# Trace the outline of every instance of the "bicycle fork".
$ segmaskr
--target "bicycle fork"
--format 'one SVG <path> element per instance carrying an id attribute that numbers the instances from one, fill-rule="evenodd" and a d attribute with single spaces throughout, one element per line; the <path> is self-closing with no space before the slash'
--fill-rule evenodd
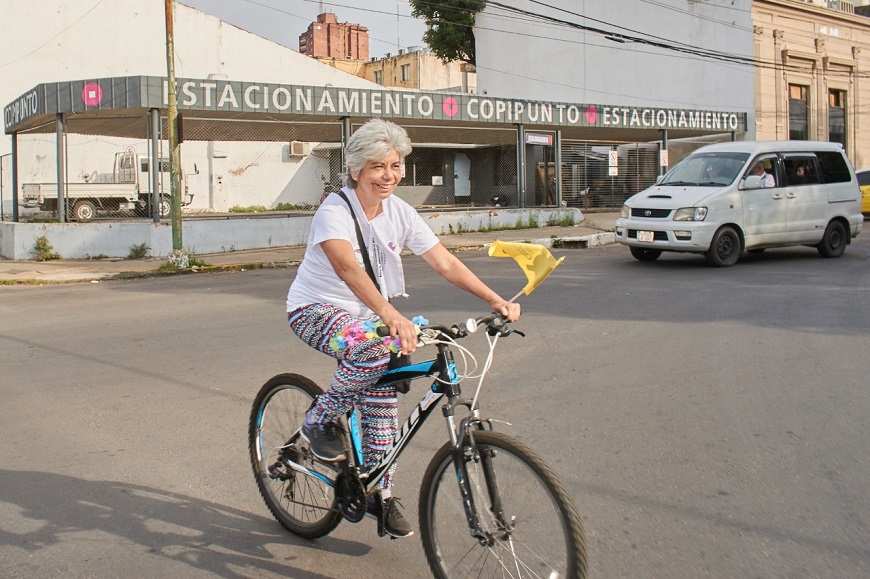
<path id="1" fill-rule="evenodd" d="M 445 407 L 445 415 L 450 428 L 453 445 L 453 461 L 462 502 L 465 512 L 470 534 L 482 544 L 491 545 L 497 540 L 506 539 L 512 529 L 512 522 L 506 519 L 498 487 L 493 461 L 494 450 L 477 448 L 473 434 L 475 430 L 484 430 L 484 425 L 478 415 L 478 411 L 474 410 L 469 418 L 464 418 L 457 437 L 452 413 L 448 415 Z M 497 529 L 489 530 L 482 524 L 474 497 L 473 488 L 474 483 L 469 475 L 468 466 L 472 463 L 479 463 L 486 488 L 486 495 L 489 500 L 489 509 L 497 524 Z M 467 432 L 469 445 L 463 444 Z"/>

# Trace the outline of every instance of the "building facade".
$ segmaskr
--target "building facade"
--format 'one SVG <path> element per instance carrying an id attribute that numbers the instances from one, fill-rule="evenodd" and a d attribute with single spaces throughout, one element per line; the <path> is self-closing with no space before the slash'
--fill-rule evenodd
<path id="1" fill-rule="evenodd" d="M 580 103 L 606 103 L 620 107 L 643 106 L 742 111 L 749 115 L 751 132 L 738 138 L 754 138 L 754 68 L 750 64 L 754 56 L 751 0 L 706 0 L 702 2 L 671 0 L 632 3 L 630 11 L 624 2 L 578 2 L 571 0 L 554 0 L 545 4 L 528 0 L 515 0 L 510 12 L 502 5 L 490 3 L 475 18 L 477 80 L 478 94 L 509 94 L 516 98 L 561 100 Z"/>
<path id="2" fill-rule="evenodd" d="M 870 68 L 870 18 L 851 12 L 851 5 L 830 7 L 790 0 L 755 0 L 752 9 L 754 28 L 754 49 L 759 65 L 755 67 L 756 137 L 761 140 L 807 139 L 840 142 L 857 169 L 870 164 L 870 140 L 861 137 L 862 130 L 870 126 L 870 80 L 866 77 Z"/>
<path id="3" fill-rule="evenodd" d="M 339 23 L 335 14 L 331 13 L 323 13 L 318 16 L 316 21 L 310 24 L 306 32 L 299 37 L 299 52 L 309 57 L 322 57 L 338 59 L 369 60 L 369 40 L 367 27 L 358 24 L 348 23 Z"/>
<path id="4" fill-rule="evenodd" d="M 364 65 L 362 75 L 365 79 L 380 85 L 408 89 L 432 90 L 449 92 L 476 93 L 476 73 L 474 67 L 465 63 L 455 62 L 445 63 L 430 51 L 419 47 L 409 47 L 394 55 L 388 53 L 384 58 L 371 60 Z"/>

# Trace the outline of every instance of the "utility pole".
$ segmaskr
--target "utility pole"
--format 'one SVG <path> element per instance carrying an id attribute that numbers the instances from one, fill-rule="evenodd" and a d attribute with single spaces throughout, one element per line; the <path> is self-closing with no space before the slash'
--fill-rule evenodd
<path id="1" fill-rule="evenodd" d="M 170 151 L 171 212 L 171 218 L 173 250 L 183 250 L 182 237 L 181 204 L 180 194 L 181 186 L 180 157 L 178 131 L 178 124 L 175 81 L 174 56 L 173 0 L 165 0 L 167 63 L 168 102 L 167 133 Z M 156 171 L 160 167 L 155 167 Z"/>

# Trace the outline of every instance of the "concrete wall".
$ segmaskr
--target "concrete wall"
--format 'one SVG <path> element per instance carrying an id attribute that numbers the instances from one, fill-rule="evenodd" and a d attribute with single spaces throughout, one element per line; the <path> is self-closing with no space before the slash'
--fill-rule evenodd
<path id="1" fill-rule="evenodd" d="M 127 257 L 132 247 L 146 243 L 152 256 L 166 256 L 172 251 L 172 234 L 170 223 L 92 222 L 88 223 L 19 223 L 1 222 L 0 227 L 0 257 L 17 260 L 34 259 L 33 250 L 37 238 L 45 236 L 55 251 L 64 259 L 86 259 L 98 256 L 115 257 Z M 275 218 L 239 218 L 227 220 L 201 220 L 185 221 L 182 226 L 183 244 L 189 253 L 204 254 L 306 244 L 312 219 L 311 215 Z M 494 209 L 483 211 L 422 213 L 423 218 L 437 235 L 472 231 L 513 228 L 519 223 L 528 225 L 532 220 L 539 225 L 560 223 L 567 218 L 578 224 L 584 218 L 578 209 L 520 210 Z"/>
<path id="2" fill-rule="evenodd" d="M 509 95 L 514 98 L 580 103 L 739 111 L 748 113 L 749 139 L 754 129 L 753 67 L 705 59 L 644 44 L 611 40 L 600 34 L 534 18 L 510 16 L 497 6 L 489 5 L 476 17 L 477 89 L 478 94 Z M 707 0 L 703 2 L 680 0 L 663 0 L 659 2 L 605 2 L 586 0 L 554 0 L 546 4 L 517 0 L 510 5 L 523 10 L 586 26 L 634 36 L 641 36 L 672 44 L 683 43 L 751 59 L 753 55 L 753 25 L 750 14 L 751 0 Z"/>

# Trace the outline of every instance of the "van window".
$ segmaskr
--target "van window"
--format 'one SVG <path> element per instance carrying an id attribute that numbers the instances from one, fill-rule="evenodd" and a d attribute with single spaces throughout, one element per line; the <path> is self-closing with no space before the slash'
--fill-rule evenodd
<path id="1" fill-rule="evenodd" d="M 695 153 L 688 156 L 678 163 L 661 181 L 660 185 L 688 185 L 705 186 L 726 185 L 733 182 L 749 155 L 745 153 L 714 152 L 716 153 Z"/>
<path id="2" fill-rule="evenodd" d="M 840 152 L 832 151 L 826 152 L 817 152 L 816 155 L 821 166 L 822 178 L 822 182 L 826 183 L 849 182 L 852 178 L 846 161 L 844 157 Z"/>
<path id="3" fill-rule="evenodd" d="M 743 176 L 744 179 L 749 176 L 756 175 L 762 178 L 761 184 L 762 188 L 782 186 L 784 182 L 781 176 L 781 172 L 778 168 L 780 165 L 778 157 L 773 154 L 764 154 L 752 160 Z M 764 170 L 757 169 L 760 165 Z"/>
<path id="4" fill-rule="evenodd" d="M 816 159 L 814 155 L 802 154 L 804 155 L 788 155 L 783 157 L 782 161 L 783 167 L 786 177 L 786 184 L 790 186 L 808 184 L 815 184 L 819 183 L 819 177 L 816 165 Z"/>

